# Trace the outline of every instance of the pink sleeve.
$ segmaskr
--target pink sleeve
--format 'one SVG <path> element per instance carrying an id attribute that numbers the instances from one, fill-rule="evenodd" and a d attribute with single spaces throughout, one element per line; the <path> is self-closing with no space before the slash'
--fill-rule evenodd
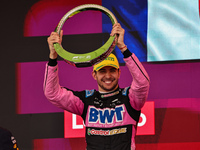
<path id="1" fill-rule="evenodd" d="M 84 106 L 83 102 L 78 98 L 80 97 L 75 96 L 72 91 L 70 91 L 65 88 L 61 87 L 59 83 L 58 70 L 58 65 L 56 66 L 48 66 L 48 63 L 46 66 L 44 81 L 44 93 L 46 97 L 50 102 L 58 107 L 68 111 L 75 114 L 80 115 L 82 114 Z"/>
<path id="2" fill-rule="evenodd" d="M 131 74 L 133 79 L 131 85 L 131 89 L 130 87 L 129 94 L 130 102 L 132 107 L 137 110 L 141 110 L 146 100 L 148 95 L 150 82 L 149 77 L 146 71 L 141 63 L 135 55 L 136 54 L 131 54 L 133 55 L 127 58 L 124 58 L 124 62 L 125 61 L 128 68 Z"/>

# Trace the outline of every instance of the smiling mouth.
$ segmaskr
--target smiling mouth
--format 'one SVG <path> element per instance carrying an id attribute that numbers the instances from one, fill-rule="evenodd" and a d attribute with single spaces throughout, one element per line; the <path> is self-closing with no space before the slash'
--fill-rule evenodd
<path id="1" fill-rule="evenodd" d="M 112 82 L 112 81 L 103 81 L 107 84 L 113 83 Z"/>
<path id="2" fill-rule="evenodd" d="M 114 82 L 115 79 L 114 78 L 112 79 L 106 79 L 102 81 L 106 84 L 112 84 L 110 83 Z"/>

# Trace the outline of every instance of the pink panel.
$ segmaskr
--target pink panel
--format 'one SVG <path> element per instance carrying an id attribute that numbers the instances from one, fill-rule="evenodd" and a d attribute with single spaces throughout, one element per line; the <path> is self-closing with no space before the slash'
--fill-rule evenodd
<path id="1" fill-rule="evenodd" d="M 59 138 L 57 139 L 35 139 L 33 142 L 33 150 L 72 150 L 71 147 L 69 140 L 70 139 Z"/>
<path id="2" fill-rule="evenodd" d="M 140 150 L 199 150 L 200 144 L 200 142 L 187 142 L 185 143 L 159 143 L 143 144 L 136 144 L 136 148 Z"/>
<path id="3" fill-rule="evenodd" d="M 42 113 L 62 112 L 64 111 L 56 107 L 49 102 L 44 95 L 43 90 L 43 85 L 45 66 L 47 62 L 28 62 L 26 63 L 20 63 L 16 64 L 16 72 L 17 76 L 16 80 L 17 84 L 16 90 L 17 88 L 17 114 Z M 69 65 L 63 61 L 59 61 L 59 72 L 60 82 L 62 86 L 66 86 L 71 89 L 74 90 L 81 91 L 79 90 L 92 89 L 97 88 L 97 84 L 95 80 L 93 79 L 91 74 L 92 70 L 92 67 L 83 68 L 79 68 L 79 69 L 73 66 Z M 122 72 L 121 77 L 119 82 L 122 88 L 130 85 L 131 81 L 131 76 L 128 70 L 125 66 L 121 67 Z"/>
<path id="4" fill-rule="evenodd" d="M 86 146 L 85 139 L 83 138 L 70 139 L 60 138 L 55 138 L 51 139 L 35 139 L 33 142 L 33 150 L 85 150 Z"/>
<path id="5" fill-rule="evenodd" d="M 17 99 L 17 112 L 22 114 L 35 113 L 43 113 L 60 112 L 64 111 L 52 105 L 45 97 L 43 93 L 43 86 L 44 74 L 45 66 L 46 62 L 28 62 L 26 63 L 16 63 L 16 75 L 17 75 L 16 79 L 17 85 L 16 89 Z M 88 90 L 92 89 L 97 88 L 96 81 L 92 78 L 91 74 L 92 70 L 92 67 L 84 68 L 77 68 L 67 64 L 63 61 L 59 61 L 59 70 L 60 82 L 62 86 L 66 86 L 71 89 L 78 91 L 88 89 Z M 200 104 L 200 98 L 181 98 L 161 99 L 163 98 L 153 99 L 152 98 L 147 101 L 155 101 L 155 108 L 184 108 L 185 110 L 200 111 L 200 107 L 198 107 Z M 121 66 L 121 76 L 119 82 L 120 87 L 125 87 L 130 85 L 132 78 L 126 66 Z M 155 65 L 146 65 L 145 68 L 149 69 L 148 73 L 152 76 L 149 77 L 152 79 L 149 96 L 150 99 L 152 93 L 151 90 L 158 91 L 160 86 L 156 87 L 157 81 L 153 81 L 152 77 L 158 80 L 160 75 L 153 71 L 155 70 L 151 70 Z M 156 96 L 161 96 L 166 94 L 166 91 L 162 91 Z M 187 89 L 184 87 L 180 87 L 179 89 L 183 88 L 183 92 L 187 93 Z M 190 78 L 195 82 L 198 75 L 198 72 L 194 78 Z M 182 81 L 182 77 L 180 80 L 178 75 L 176 79 Z M 171 66 L 169 63 L 169 69 Z M 170 73 L 174 75 L 174 72 Z M 186 75 L 184 78 L 188 78 Z M 195 90 L 199 88 L 195 87 Z M 70 75 L 69 73 L 70 70 Z"/>
<path id="6" fill-rule="evenodd" d="M 101 0 L 83 0 L 79 1 L 57 0 L 53 1 L 51 0 L 41 0 L 32 6 L 30 10 L 27 14 L 25 19 L 24 28 L 24 36 L 43 36 L 50 35 L 50 34 L 55 28 L 60 20 L 68 11 L 77 6 L 84 4 L 92 3 L 93 4 L 97 4 L 101 5 Z M 65 34 L 80 34 L 97 33 L 101 33 L 102 31 L 102 16 L 101 12 L 97 11 L 86 11 L 81 13 L 74 16 L 66 21 L 63 27 L 64 33 Z"/>

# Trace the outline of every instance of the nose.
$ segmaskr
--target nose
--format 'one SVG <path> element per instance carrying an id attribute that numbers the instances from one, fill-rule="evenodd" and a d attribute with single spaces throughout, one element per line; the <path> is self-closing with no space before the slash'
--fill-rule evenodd
<path id="1" fill-rule="evenodd" d="M 111 71 L 107 71 L 105 75 L 106 78 L 110 78 L 112 76 L 110 72 Z"/>

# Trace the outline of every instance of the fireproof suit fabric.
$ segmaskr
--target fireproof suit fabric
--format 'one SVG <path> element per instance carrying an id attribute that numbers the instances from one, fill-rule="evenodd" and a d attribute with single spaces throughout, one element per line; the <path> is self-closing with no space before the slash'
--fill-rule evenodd
<path id="1" fill-rule="evenodd" d="M 4 128 L 0 127 L 0 150 L 19 150 L 17 143 L 15 138 L 10 131 Z"/>
<path id="2" fill-rule="evenodd" d="M 137 116 L 144 104 L 147 98 L 149 89 L 149 77 L 147 73 L 142 65 L 134 54 L 132 54 L 127 58 L 123 58 L 132 76 L 132 82 L 130 88 L 120 89 L 114 92 L 120 91 L 116 94 L 108 93 L 112 95 L 107 97 L 112 97 L 110 100 L 111 102 L 114 100 L 120 102 L 115 107 L 107 106 L 102 107 L 98 106 L 95 106 L 95 99 L 97 95 L 101 95 L 99 92 L 94 90 L 88 91 L 75 92 L 66 88 L 62 87 L 59 83 L 58 70 L 58 65 L 52 66 L 46 65 L 45 77 L 44 84 L 44 91 L 45 95 L 50 102 L 56 106 L 75 114 L 82 116 L 87 129 L 86 136 L 86 140 L 88 145 L 87 149 L 104 150 L 102 149 L 97 147 L 97 143 L 104 145 L 104 149 L 106 145 L 111 145 L 115 148 L 107 147 L 107 149 L 112 150 L 117 150 L 119 149 L 114 146 L 122 144 L 119 139 L 125 138 L 123 136 L 124 134 L 126 139 L 127 137 L 128 139 L 127 145 L 131 144 L 130 145 L 133 150 L 135 149 L 135 140 L 136 128 L 139 118 L 133 116 L 135 115 Z M 130 147 L 118 148 L 121 150 L 130 150 Z M 111 141 L 106 143 L 103 142 L 102 138 L 107 139 L 103 141 Z M 92 92 L 97 92 L 98 94 L 96 95 Z M 90 138 L 92 133 L 94 138 Z M 103 97 L 99 99 L 103 101 Z M 92 143 L 89 141 L 93 139 Z M 103 134 L 109 134 L 107 135 L 101 135 Z M 121 97 L 118 98 L 119 94 Z M 121 93 L 126 93 L 124 95 Z M 115 99 L 113 99 L 114 95 Z M 115 142 L 117 138 L 117 142 Z M 102 140 L 101 142 L 98 140 Z M 94 143 L 94 145 L 91 144 Z"/>

